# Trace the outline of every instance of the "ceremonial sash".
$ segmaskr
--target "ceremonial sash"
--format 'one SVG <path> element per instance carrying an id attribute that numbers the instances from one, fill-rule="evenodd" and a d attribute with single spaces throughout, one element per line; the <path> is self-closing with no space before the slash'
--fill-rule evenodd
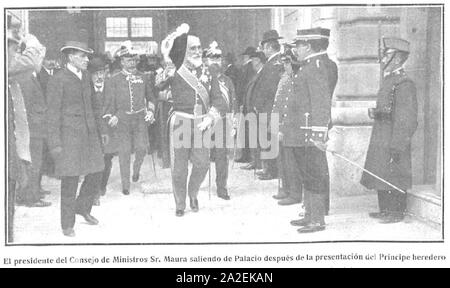
<path id="1" fill-rule="evenodd" d="M 229 107 L 230 103 L 229 89 L 226 87 L 225 82 L 219 80 L 219 87 L 222 95 L 226 102 Z"/>
<path id="2" fill-rule="evenodd" d="M 14 81 L 15 82 L 10 83 L 8 91 L 11 95 L 13 103 L 14 123 L 14 127 L 8 127 L 8 129 L 14 129 L 14 132 L 16 140 L 16 150 L 19 157 L 24 160 L 31 162 L 30 146 L 30 138 L 29 125 L 26 112 L 26 109 L 21 89 L 18 83 Z"/>
<path id="3" fill-rule="evenodd" d="M 209 105 L 209 94 L 207 90 L 204 86 L 195 75 L 190 72 L 183 64 L 178 70 L 177 73 L 193 88 L 196 93 L 196 95 L 200 95 L 199 96 L 208 111 Z"/>

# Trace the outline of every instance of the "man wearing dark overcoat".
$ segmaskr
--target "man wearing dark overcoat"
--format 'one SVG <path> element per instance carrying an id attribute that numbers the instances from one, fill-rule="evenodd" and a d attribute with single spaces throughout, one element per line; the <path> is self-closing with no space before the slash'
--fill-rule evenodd
<path id="1" fill-rule="evenodd" d="M 116 54 L 121 60 L 122 70 L 114 74 L 105 84 L 106 104 L 104 117 L 109 119 L 109 125 L 116 128 L 118 142 L 119 160 L 122 185 L 122 191 L 124 195 L 129 195 L 130 191 L 130 166 L 131 154 L 135 153 L 135 159 L 133 165 L 133 182 L 138 182 L 140 175 L 140 170 L 149 146 L 149 139 L 147 123 L 153 123 L 154 119 L 155 101 L 154 93 L 152 83 L 147 75 L 141 72 L 136 69 L 138 52 L 131 45 L 131 43 L 125 43 Z"/>
<path id="2" fill-rule="evenodd" d="M 409 78 L 402 67 L 409 55 L 409 41 L 397 38 L 383 38 L 384 48 L 382 62 L 383 76 L 377 99 L 376 108 L 369 110 L 369 115 L 374 121 L 365 164 L 365 168 L 398 188 L 397 189 L 375 178 L 366 172 L 362 174 L 361 184 L 367 188 L 377 190 L 378 194 L 379 212 L 370 213 L 370 217 L 379 219 L 384 224 L 401 222 L 406 212 L 406 191 L 412 187 L 411 156 L 411 141 L 418 124 L 417 119 L 417 107 L 416 88 L 414 82 Z"/>
<path id="3" fill-rule="evenodd" d="M 186 195 L 189 194 L 190 206 L 193 212 L 199 212 L 199 205 L 197 196 L 201 185 L 209 169 L 209 147 L 202 142 L 196 144 L 195 136 L 201 136 L 213 126 L 221 118 L 220 113 L 223 106 L 223 101 L 217 81 L 209 81 L 208 77 L 202 71 L 202 51 L 200 39 L 193 35 L 188 35 L 189 28 L 188 24 L 182 24 L 175 32 L 166 37 L 162 44 L 162 51 L 165 58 L 165 62 L 170 64 L 165 68 L 173 100 L 173 112 L 170 119 L 170 129 L 172 180 L 176 206 L 176 216 L 183 217 L 186 206 Z M 188 181 L 189 162 L 192 162 L 192 170 Z"/>
<path id="4" fill-rule="evenodd" d="M 256 96 L 253 105 L 258 116 L 259 124 L 267 127 L 267 137 L 277 137 L 277 135 L 271 135 L 270 130 L 270 115 L 272 111 L 275 96 L 282 72 L 282 65 L 280 59 L 280 51 L 281 47 L 278 40 L 281 38 L 276 30 L 271 30 L 264 33 L 261 43 L 262 48 L 267 60 L 262 70 L 259 78 L 255 85 L 255 94 Z M 262 171 L 258 171 L 258 178 L 261 180 L 269 180 L 274 179 L 278 176 L 277 159 L 262 159 Z"/>
<path id="5" fill-rule="evenodd" d="M 48 126 L 48 141 L 50 152 L 55 161 L 55 174 L 61 178 L 61 224 L 64 236 L 75 237 L 74 227 L 77 214 L 81 215 L 89 225 L 97 225 L 99 221 L 91 215 L 92 206 L 99 189 L 104 163 L 100 137 L 98 131 L 100 123 L 96 121 L 92 104 L 92 89 L 90 77 L 86 70 L 89 61 L 88 54 L 94 53 L 85 42 L 69 41 L 60 49 L 67 59 L 67 65 L 49 80 L 47 90 L 48 108 L 47 112 Z M 77 198 L 77 194 L 79 179 L 84 174 L 84 180 Z"/>
<path id="6" fill-rule="evenodd" d="M 108 119 L 103 119 L 103 112 L 106 104 L 105 93 L 105 80 L 107 72 L 107 64 L 100 55 L 96 55 L 89 61 L 88 70 L 91 74 L 92 86 L 92 101 L 94 113 L 96 120 L 97 121 L 102 124 L 102 128 L 99 127 L 99 134 L 103 131 L 105 131 L 107 136 L 102 136 L 108 139 L 102 140 L 103 144 L 103 149 L 105 168 L 103 171 L 100 186 L 100 190 L 94 203 L 95 206 L 100 205 L 100 196 L 105 196 L 108 182 L 112 167 L 112 160 L 117 153 L 118 149 L 116 130 L 108 125 Z"/>
<path id="7" fill-rule="evenodd" d="M 331 118 L 331 105 L 332 91 L 327 69 L 324 63 L 329 60 L 326 54 L 330 30 L 319 28 L 312 29 L 298 30 L 295 41 L 297 58 L 301 63 L 299 70 L 293 77 L 291 81 L 293 92 L 289 97 L 277 98 L 276 106 L 280 108 L 280 136 L 285 152 L 292 166 L 288 170 L 288 181 L 294 187 L 300 180 L 303 186 L 305 217 L 290 223 L 295 226 L 303 226 L 297 232 L 302 233 L 309 233 L 325 230 L 326 203 L 329 190 L 328 180 L 329 176 L 326 154 L 322 145 L 327 139 L 328 126 Z"/>

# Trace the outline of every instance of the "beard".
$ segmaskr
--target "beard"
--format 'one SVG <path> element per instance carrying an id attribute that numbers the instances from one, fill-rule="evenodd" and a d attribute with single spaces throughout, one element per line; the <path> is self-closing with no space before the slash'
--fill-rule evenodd
<path id="1" fill-rule="evenodd" d="M 201 57 L 197 57 L 193 56 L 194 57 L 189 57 L 187 60 L 189 63 L 191 65 L 196 68 L 197 68 L 203 65 L 203 62 Z"/>

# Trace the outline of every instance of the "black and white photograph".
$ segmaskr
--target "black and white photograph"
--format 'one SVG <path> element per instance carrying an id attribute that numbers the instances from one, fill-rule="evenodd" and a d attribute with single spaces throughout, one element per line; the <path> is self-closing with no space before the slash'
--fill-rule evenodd
<path id="1" fill-rule="evenodd" d="M 95 249 L 96 245 L 116 251 L 135 244 L 157 250 L 178 247 L 226 250 L 241 245 L 259 245 L 260 250 L 270 251 L 270 245 L 302 248 L 351 243 L 372 243 L 381 247 L 387 243 L 420 244 L 422 252 L 427 250 L 425 245 L 445 243 L 444 220 L 444 4 L 386 3 L 251 3 L 244 5 L 192 3 L 174 4 L 131 3 L 119 2 L 117 6 L 19 4 L 9 1 L 4 7 L 4 171 L 3 248 L 28 247 Z M 170 257 L 160 261 L 171 262 Z"/>

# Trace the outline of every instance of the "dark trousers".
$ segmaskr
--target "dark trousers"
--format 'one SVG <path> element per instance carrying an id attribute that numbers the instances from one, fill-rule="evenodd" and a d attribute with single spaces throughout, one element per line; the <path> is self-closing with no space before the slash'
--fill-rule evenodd
<path id="1" fill-rule="evenodd" d="M 122 188 L 125 190 L 130 190 L 130 169 L 131 155 L 131 151 L 119 151 L 119 159 L 120 169 Z M 135 159 L 133 165 L 133 173 L 135 174 L 139 174 L 140 172 L 141 167 L 143 163 L 146 152 L 145 150 L 137 150 L 135 153 Z"/>
<path id="2" fill-rule="evenodd" d="M 92 206 L 95 198 L 98 193 L 102 175 L 102 172 L 96 172 L 85 176 L 77 198 L 77 195 L 79 176 L 65 176 L 61 177 L 61 225 L 63 229 L 74 228 L 75 222 L 76 214 L 85 215 L 91 213 Z"/>
<path id="3" fill-rule="evenodd" d="M 277 158 L 277 167 L 278 165 L 279 178 L 281 182 L 281 187 L 284 191 L 284 193 L 288 194 L 292 198 L 302 200 L 302 185 L 300 180 L 298 183 L 292 182 L 292 177 L 298 178 L 298 172 L 295 166 L 289 166 L 289 160 L 291 160 L 286 157 L 290 155 L 288 155 L 286 149 L 280 140 L 279 147 L 279 154 Z M 292 173 L 292 170 L 297 172 Z M 297 191 L 299 193 L 293 193 Z"/>
<path id="4" fill-rule="evenodd" d="M 40 199 L 40 192 L 41 170 L 43 161 L 44 145 L 44 139 L 42 138 L 30 137 L 30 145 L 31 165 L 27 168 L 28 182 L 27 186 L 17 191 L 17 201 L 26 204 L 32 204 L 38 202 Z"/>
<path id="5" fill-rule="evenodd" d="M 174 155 L 172 171 L 172 181 L 176 206 L 176 210 L 185 210 L 186 206 L 186 195 L 188 192 L 190 199 L 196 199 L 201 185 L 209 169 L 210 160 L 209 159 L 209 149 L 205 148 L 174 148 Z M 192 169 L 188 184 L 187 183 L 189 161 L 192 161 Z"/>
<path id="6" fill-rule="evenodd" d="M 304 203 L 306 212 L 306 216 L 310 219 L 312 223 L 317 223 L 324 224 L 324 216 L 327 214 L 328 206 L 327 200 L 329 199 L 329 177 L 326 153 L 315 147 L 284 147 L 286 154 L 285 158 L 289 164 L 288 165 L 288 180 L 292 188 L 292 189 L 298 189 L 302 184 L 304 189 Z M 293 195 L 297 195 L 298 191 L 293 190 Z"/>
<path id="7" fill-rule="evenodd" d="M 14 240 L 14 225 L 15 203 L 15 198 L 16 180 L 9 178 L 8 179 L 8 199 L 7 210 L 8 208 L 7 215 L 7 235 L 8 243 L 12 243 Z"/>
<path id="8" fill-rule="evenodd" d="M 101 196 L 104 196 L 106 192 L 106 189 L 109 178 L 111 173 L 112 167 L 112 160 L 114 156 L 114 154 L 109 154 L 109 153 L 104 155 L 105 168 L 102 173 L 102 178 L 100 188 Z"/>
<path id="9" fill-rule="evenodd" d="M 401 216 L 405 214 L 407 206 L 407 195 L 401 192 L 394 190 L 393 191 L 379 190 L 378 193 L 378 200 L 380 211 L 386 213 Z"/>
<path id="10" fill-rule="evenodd" d="M 228 149 L 226 148 L 214 148 L 210 151 L 214 154 L 215 165 L 216 169 L 216 178 L 217 194 L 220 195 L 227 194 L 227 187 L 229 163 L 228 154 Z"/>

